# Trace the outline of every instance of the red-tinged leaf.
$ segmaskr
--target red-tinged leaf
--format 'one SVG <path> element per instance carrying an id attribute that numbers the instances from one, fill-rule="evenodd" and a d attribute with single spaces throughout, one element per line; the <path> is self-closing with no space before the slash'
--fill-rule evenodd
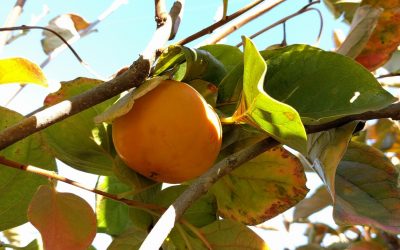
<path id="1" fill-rule="evenodd" d="M 9 58 L 5 59 L 0 59 L 0 84 L 11 83 L 19 83 L 21 84 L 32 83 L 47 87 L 47 81 L 42 71 L 39 66 L 32 62 L 26 59 L 22 58 Z"/>
<path id="2" fill-rule="evenodd" d="M 364 49 L 358 56 L 356 60 L 371 71 L 375 70 L 387 62 L 400 44 L 400 12 L 399 10 L 400 0 L 364 0 L 361 5 L 369 5 L 376 8 L 383 8 L 383 12 L 379 18 L 377 25 Z"/>
<path id="3" fill-rule="evenodd" d="M 31 202 L 28 212 L 29 221 L 38 229 L 42 237 L 45 250 L 86 250 L 90 245 L 96 234 L 96 217 L 90 205 L 80 197 L 70 193 L 59 193 L 54 188 L 47 186 L 40 186 Z"/>
<path id="4" fill-rule="evenodd" d="M 337 169 L 335 185 L 336 194 L 334 208 L 334 218 L 337 223 L 343 225 L 352 225 L 356 224 L 372 226 L 383 230 L 395 233 L 400 233 L 400 189 L 398 186 L 398 174 L 394 166 L 385 156 L 382 152 L 372 147 L 359 143 L 352 142 Z"/>
<path id="5" fill-rule="evenodd" d="M 244 164 L 226 176 L 221 179 L 212 187 L 211 192 L 215 194 L 217 200 L 218 210 L 222 217 L 232 219 L 247 224 L 253 225 L 261 223 L 283 212 L 296 204 L 305 197 L 308 190 L 305 185 L 306 180 L 303 167 L 299 160 L 282 147 L 275 147 L 252 160 Z"/>

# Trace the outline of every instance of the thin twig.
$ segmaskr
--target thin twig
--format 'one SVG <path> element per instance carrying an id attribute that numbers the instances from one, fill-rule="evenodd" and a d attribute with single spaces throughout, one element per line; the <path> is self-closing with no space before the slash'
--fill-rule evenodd
<path id="1" fill-rule="evenodd" d="M 219 21 L 199 31 L 192 35 L 181 40 L 176 43 L 178 45 L 183 45 L 193 41 L 203 36 L 211 33 L 218 28 L 229 22 L 234 19 L 240 16 L 253 8 L 264 1 L 265 0 L 257 0 L 239 10 L 232 14 L 227 16 Z"/>
<path id="2" fill-rule="evenodd" d="M 92 188 L 80 183 L 59 175 L 52 171 L 50 171 L 40 168 L 32 166 L 21 164 L 17 162 L 8 159 L 0 155 L 0 164 L 12 168 L 32 173 L 55 180 L 63 182 L 74 186 L 91 192 L 108 198 L 115 201 L 124 203 L 128 205 L 136 208 L 140 208 L 149 209 L 155 211 L 159 211 L 163 209 L 156 205 L 143 203 L 139 201 L 122 198 L 118 197 L 118 195 L 113 194 L 102 191 L 95 188 Z"/>
<path id="3" fill-rule="evenodd" d="M 400 76 L 400 72 L 395 72 L 397 73 L 391 73 L 378 76 L 375 78 L 379 79 L 391 77 L 395 77 Z"/>
<path id="4" fill-rule="evenodd" d="M 37 26 L 37 25 L 41 19 L 42 20 L 49 12 L 49 9 L 47 5 L 44 5 L 42 11 L 39 15 L 35 16 L 35 15 L 32 17 L 30 23 L 29 22 L 28 26 Z M 6 44 L 9 44 L 14 41 L 28 34 L 29 32 L 29 30 L 24 30 L 17 34 L 15 34 L 15 32 L 13 32 L 11 37 L 7 40 Z M 11 26 L 10 24 L 9 27 Z"/>
<path id="5" fill-rule="evenodd" d="M 23 8 L 26 2 L 26 0 L 17 0 L 13 8 L 7 18 L 6 22 L 4 26 L 6 27 L 15 26 L 15 25 L 23 10 Z M 0 54 L 6 44 L 11 32 L 9 31 L 0 34 Z"/>
<path id="6" fill-rule="evenodd" d="M 23 26 L 8 27 L 0 28 L 0 32 L 6 31 L 23 30 L 32 30 L 36 29 L 49 31 L 50 32 L 59 38 L 70 50 L 80 63 L 83 63 L 83 61 L 81 57 L 79 55 L 68 42 L 67 40 L 63 38 L 60 34 L 52 29 L 46 27 L 38 26 L 33 26 L 21 25 Z"/>
<path id="7" fill-rule="evenodd" d="M 280 4 L 286 1 L 284 0 L 276 0 L 272 1 L 268 1 L 263 8 L 261 8 L 253 13 L 252 13 L 245 17 L 231 24 L 227 27 L 214 36 L 213 36 L 202 43 L 203 44 L 215 44 L 219 42 L 219 41 L 235 31 L 239 29 L 239 28 L 255 19 L 271 10 L 276 7 Z"/>
<path id="8" fill-rule="evenodd" d="M 321 23 L 317 39 L 319 40 L 322 34 L 323 26 L 323 18 L 321 13 L 320 10 L 313 8 L 301 8 L 300 10 L 286 17 L 279 20 L 263 29 L 250 36 L 249 38 L 252 39 L 258 36 L 275 27 L 281 24 L 284 24 L 289 20 L 297 16 L 309 11 L 315 11 L 319 14 L 320 22 Z M 243 45 L 243 42 L 241 42 L 237 44 L 236 47 L 239 47 Z M 314 4 L 318 2 L 312 2 Z"/>

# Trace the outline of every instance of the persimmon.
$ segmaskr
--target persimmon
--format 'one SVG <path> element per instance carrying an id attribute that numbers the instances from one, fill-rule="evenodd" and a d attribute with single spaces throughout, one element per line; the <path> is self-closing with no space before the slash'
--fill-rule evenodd
<path id="1" fill-rule="evenodd" d="M 217 115 L 213 109 L 196 90 L 186 83 L 170 80 L 164 80 L 157 87 L 135 101 L 131 110 L 126 114 L 113 121 L 113 140 L 117 153 L 128 166 L 143 175 L 156 181 L 171 183 L 178 183 L 195 178 L 211 167 L 217 156 L 221 147 L 222 135 L 221 124 Z"/>

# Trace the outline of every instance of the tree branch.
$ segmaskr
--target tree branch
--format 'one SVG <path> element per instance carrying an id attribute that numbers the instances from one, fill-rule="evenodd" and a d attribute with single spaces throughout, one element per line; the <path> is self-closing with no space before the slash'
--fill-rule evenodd
<path id="1" fill-rule="evenodd" d="M 265 0 L 257 0 L 239 10 L 232 14 L 227 16 L 219 21 L 203 29 L 188 37 L 181 40 L 176 43 L 178 45 L 183 45 L 193 41 L 203 36 L 211 33 L 218 28 L 229 22 L 234 19 L 240 16 L 253 8 L 264 1 Z"/>
<path id="2" fill-rule="evenodd" d="M 22 139 L 55 123 L 102 102 L 127 90 L 141 84 L 149 75 L 151 66 L 155 59 L 155 51 L 166 43 L 170 36 L 172 24 L 170 20 L 169 25 L 163 25 L 156 30 L 152 39 L 142 55 L 123 73 L 117 76 L 113 79 L 98 86 L 86 92 L 54 105 L 41 111 L 35 113 L 31 116 L 25 118 L 18 123 L 5 129 L 0 132 L 0 150 Z M 121 0 L 118 0 L 113 3 L 121 3 Z"/>
<path id="3" fill-rule="evenodd" d="M 140 249 L 157 249 L 159 248 L 174 226 L 175 222 L 179 220 L 189 206 L 202 195 L 207 192 L 210 187 L 218 180 L 225 175 L 229 173 L 244 163 L 252 159 L 262 153 L 280 144 L 280 143 L 273 138 L 269 137 L 263 140 L 229 156 L 216 164 L 204 174 L 195 180 L 189 188 L 179 196 L 160 218 L 147 237 L 142 244 Z M 396 103 L 380 110 L 367 112 L 359 114 L 350 115 L 328 123 L 320 125 L 306 126 L 306 133 L 314 133 L 327 130 L 341 126 L 352 121 L 361 120 L 367 120 L 381 118 L 385 118 L 400 119 L 400 103 Z"/>
<path id="4" fill-rule="evenodd" d="M 320 38 L 322 33 L 323 23 L 323 18 L 321 13 L 318 9 L 312 8 L 303 8 L 298 11 L 286 17 L 281 19 L 250 36 L 249 38 L 252 39 L 258 36 L 275 27 L 281 24 L 284 24 L 289 20 L 297 16 L 309 11 L 315 11 L 318 13 L 320 20 L 321 23 L 318 35 L 318 41 Z M 243 45 L 243 42 L 241 42 L 237 44 L 236 47 L 239 47 Z M 287 40 L 285 39 L 284 39 L 285 41 Z M 317 2 L 312 2 L 315 3 Z"/>
<path id="5" fill-rule="evenodd" d="M 160 212 L 164 210 L 164 209 L 156 205 L 143 203 L 138 201 L 118 197 L 118 195 L 113 194 L 102 191 L 95 188 L 92 188 L 80 183 L 74 181 L 65 177 L 59 175 L 52 171 L 50 171 L 40 168 L 26 165 L 15 162 L 4 157 L 0 155 L 0 164 L 3 164 L 5 166 L 16 169 L 32 173 L 52 179 L 63 182 L 94 193 L 108 198 L 115 201 L 124 203 L 127 205 L 132 206 L 136 208 L 149 210 L 156 211 Z"/>
<path id="6" fill-rule="evenodd" d="M 23 10 L 23 8 L 26 2 L 26 0 L 17 0 L 13 8 L 9 14 L 5 23 L 4 27 L 6 27 L 15 26 L 15 25 Z M 0 34 L 0 54 L 6 44 L 11 32 L 9 30 L 8 32 L 4 32 Z"/>
<path id="7" fill-rule="evenodd" d="M 160 27 L 165 24 L 166 20 L 167 20 L 168 14 L 166 10 L 166 7 L 165 0 L 155 0 L 155 19 L 157 27 L 157 28 Z"/>
<path id="8" fill-rule="evenodd" d="M 109 81 L 102 84 L 86 92 L 59 103 L 22 120 L 18 123 L 12 126 L 7 128 L 0 132 L 0 150 L 28 136 L 49 126 L 70 116 L 93 106 L 140 84 L 144 81 L 150 72 L 151 62 L 149 59 L 144 59 L 141 57 L 136 61 L 134 62 L 126 72 Z"/>
<path id="9" fill-rule="evenodd" d="M 214 44 L 218 42 L 225 37 L 237 30 L 244 25 L 264 14 L 277 6 L 285 1 L 286 0 L 275 0 L 273 1 L 268 1 L 268 4 L 267 4 L 262 8 L 251 14 L 250 14 L 242 19 L 237 21 L 226 28 L 214 36 L 208 39 L 204 42 L 201 44 Z"/>

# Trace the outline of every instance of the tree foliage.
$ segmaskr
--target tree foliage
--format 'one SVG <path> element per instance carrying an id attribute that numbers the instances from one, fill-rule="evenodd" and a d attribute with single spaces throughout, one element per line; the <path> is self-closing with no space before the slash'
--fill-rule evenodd
<path id="1" fill-rule="evenodd" d="M 67 112 L 67 108 L 79 110 L 78 114 L 61 120 L 33 115 L 38 123 L 43 119 L 52 125 L 17 142 L 0 150 L 0 225 L 5 241 L 0 246 L 12 246 L 13 240 L 9 233 L 12 228 L 29 222 L 39 230 L 45 249 L 89 249 L 96 232 L 110 235 L 113 240 L 108 249 L 139 249 L 143 242 L 152 241 L 151 230 L 158 230 L 157 224 L 180 198 L 189 193 L 203 194 L 198 198 L 194 195 L 187 209 L 176 208 L 178 212 L 169 220 L 175 223 L 167 237 L 159 239 L 163 249 L 269 249 L 268 244 L 247 226 L 260 224 L 294 207 L 294 215 L 288 226 L 295 223 L 308 223 L 308 244 L 297 249 L 394 249 L 400 247 L 400 199 L 399 176 L 400 128 L 397 120 L 400 112 L 395 103 L 394 90 L 388 88 L 378 80 L 375 70 L 386 65 L 396 65 L 398 58 L 394 56 L 399 45 L 399 13 L 400 1 L 337 1 L 325 0 L 336 18 L 342 16 L 353 26 L 344 45 L 351 49 L 344 53 L 340 48 L 334 52 L 303 44 L 286 45 L 286 41 L 276 48 L 259 49 L 250 38 L 243 36 L 243 51 L 229 44 L 211 44 L 197 48 L 192 48 L 183 44 L 173 44 L 165 48 L 154 63 L 146 81 L 139 87 L 95 105 L 74 102 L 74 98 L 84 93 L 96 94 L 97 86 L 106 86 L 110 83 L 98 79 L 82 77 L 64 82 L 59 90 L 48 95 L 43 101 L 44 107 L 55 112 Z M 160 80 L 168 78 L 184 82 L 195 88 L 217 112 L 222 123 L 222 147 L 216 162 L 218 170 L 175 186 L 164 187 L 147 176 L 142 176 L 127 166 L 116 152 L 112 139 L 112 120 L 123 115 L 135 104 L 135 100 L 155 88 Z M 0 59 L 0 84 L 14 83 L 48 85 L 45 77 L 39 66 L 23 58 Z M 52 19 L 48 27 L 59 33 L 66 40 L 83 36 L 93 26 L 79 15 L 65 14 Z M 95 190 L 56 174 L 60 167 L 56 159 L 77 170 L 96 175 L 98 180 Z M 21 131 L 31 129 L 18 123 L 25 117 L 5 107 L 0 107 L 0 142 L 13 134 L 7 134 L 7 128 L 18 126 Z M 70 193 L 62 193 L 56 190 L 58 180 L 96 193 L 95 211 L 80 197 Z M 309 216 L 328 206 L 333 206 L 333 217 L 338 226 L 309 222 Z M 42 42 L 43 50 L 50 55 L 59 49 L 63 42 L 50 31 L 45 31 Z M 306 171 L 317 172 L 324 185 L 307 197 Z M 348 235 L 349 231 L 358 235 L 329 245 L 323 244 L 323 239 L 332 235 Z M 371 21 L 368 13 L 361 12 L 365 6 L 379 9 L 376 23 Z M 224 20 L 228 20 L 229 1 L 223 1 Z M 39 249 L 39 242 L 35 240 L 23 249 Z M 116 74 L 115 82 L 128 73 L 130 69 L 124 69 Z M 167 24 L 158 22 L 159 28 Z"/>

